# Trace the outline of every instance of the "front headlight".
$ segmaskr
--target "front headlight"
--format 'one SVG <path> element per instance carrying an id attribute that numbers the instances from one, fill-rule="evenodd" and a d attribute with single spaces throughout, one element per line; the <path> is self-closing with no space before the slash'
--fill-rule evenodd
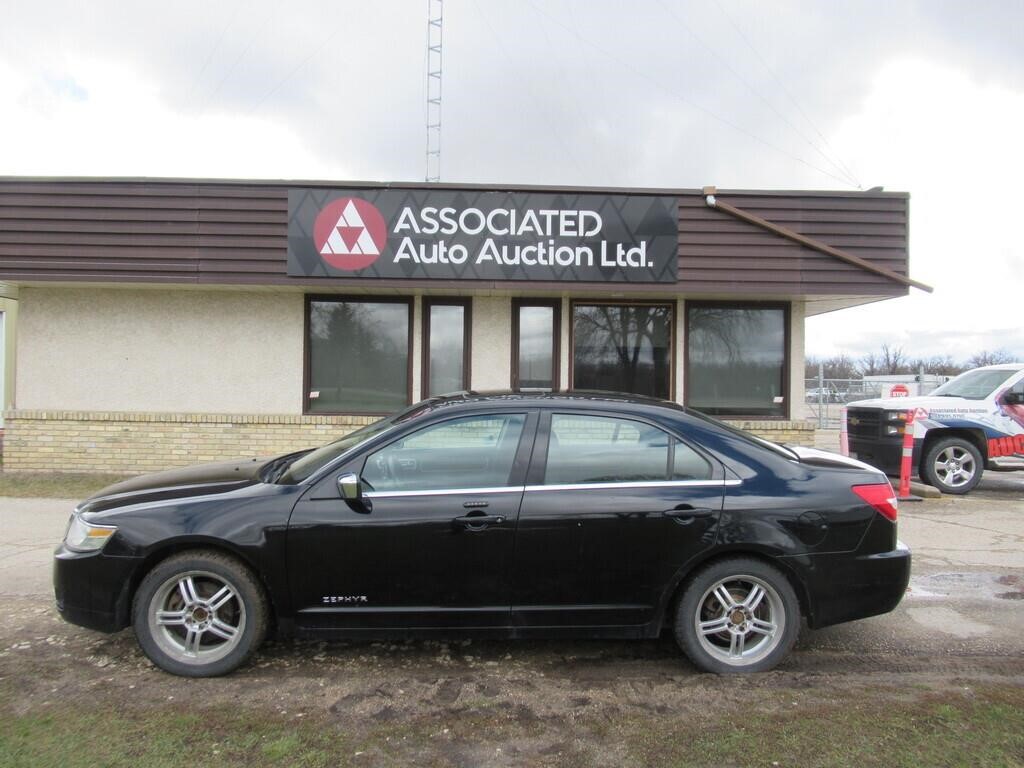
<path id="1" fill-rule="evenodd" d="M 885 411 L 886 421 L 906 421 L 906 411 Z"/>
<path id="2" fill-rule="evenodd" d="M 64 540 L 65 545 L 68 549 L 79 552 L 88 552 L 100 550 L 116 531 L 116 526 L 104 526 L 92 524 L 82 520 L 78 514 L 74 514 L 71 519 Z"/>

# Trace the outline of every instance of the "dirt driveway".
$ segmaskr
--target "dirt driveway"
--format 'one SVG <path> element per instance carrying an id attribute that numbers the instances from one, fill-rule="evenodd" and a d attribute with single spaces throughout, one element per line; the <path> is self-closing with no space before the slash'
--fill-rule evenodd
<path id="1" fill-rule="evenodd" d="M 914 576 L 906 599 L 893 614 L 802 635 L 792 659 L 773 673 L 747 678 L 721 678 L 697 673 L 667 640 L 639 642 L 548 642 L 270 643 L 246 669 L 222 680 L 183 680 L 159 672 L 142 657 L 129 630 L 109 637 L 64 624 L 53 611 L 49 580 L 50 551 L 62 534 L 72 502 L 0 498 L 0 517 L 5 535 L 0 546 L 0 711 L 15 724 L 0 732 L 0 762 L 39 764 L 47 732 L 82 738 L 69 724 L 82 714 L 87 732 L 122 729 L 114 741 L 86 741 L 115 764 L 122 751 L 141 764 L 175 765 L 174 749 L 246 764 L 377 765 L 843 764 L 842 756 L 873 755 L 888 738 L 897 746 L 917 743 L 948 707 L 1021 713 L 1024 696 L 1024 483 L 1016 476 L 993 477 L 970 496 L 901 505 L 900 536 L 915 552 Z M 164 720 L 170 760 L 153 762 L 131 738 L 148 739 L 153 720 Z M 867 740 L 848 744 L 840 734 L 869 733 L 880 709 L 905 714 L 904 720 Z M 993 764 L 1024 765 L 1024 746 L 1018 741 L 998 746 Z M 985 726 L 973 722 L 949 742 L 970 745 L 970 733 L 985 734 Z M 171 738 L 180 727 L 193 730 L 192 737 Z M 955 764 L 947 750 L 933 764 Z M 89 720 L 90 713 L 104 713 L 100 724 Z M 973 746 L 975 765 L 986 762 Z M 55 750 L 53 765 L 68 758 Z M 835 731 L 823 740 L 821 728 Z"/>

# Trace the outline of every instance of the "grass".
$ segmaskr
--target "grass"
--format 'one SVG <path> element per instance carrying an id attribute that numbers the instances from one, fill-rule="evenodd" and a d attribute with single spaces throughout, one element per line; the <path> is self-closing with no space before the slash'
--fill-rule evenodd
<path id="1" fill-rule="evenodd" d="M 364 720 L 295 719 L 269 712 L 220 707 L 185 711 L 170 707 L 133 709 L 118 705 L 91 706 L 86 710 L 57 705 L 42 713 L 15 714 L 0 707 L 0 767 L 94 766 L 158 768 L 206 762 L 220 766 L 292 766 L 307 767 L 357 765 L 449 765 L 465 761 L 465 750 L 494 755 L 497 746 L 507 751 L 542 734 L 557 742 L 576 742 L 565 755 L 519 753 L 523 765 L 586 765 L 612 745 L 625 752 L 623 764 L 669 766 L 833 766 L 1019 768 L 1024 765 L 1024 688 L 1009 686 L 951 694 L 898 699 L 869 692 L 847 696 L 841 705 L 785 708 L 771 715 L 741 708 L 707 722 L 658 715 L 625 713 L 616 719 L 578 717 L 570 723 L 515 723 L 485 706 L 445 720 L 450 727 L 440 739 L 438 722 L 429 718 L 399 720 L 388 724 Z"/>
<path id="2" fill-rule="evenodd" d="M 7 768 L 87 768 L 94 766 L 153 768 L 177 768 L 184 765 L 246 766 L 250 768 L 285 765 L 306 768 L 347 764 L 347 758 L 331 759 L 330 752 L 352 754 L 343 735 L 333 733 L 328 736 L 286 720 L 244 711 L 217 710 L 185 712 L 170 709 L 151 711 L 98 711 L 90 707 L 90 711 L 58 711 L 46 714 L 4 718 L 0 724 L 0 766 Z"/>
<path id="3" fill-rule="evenodd" d="M 22 472 L 0 471 L 0 497 L 26 497 L 83 499 L 111 484 L 126 479 L 124 475 L 77 473 Z"/>
<path id="4" fill-rule="evenodd" d="M 1010 687 L 893 703 L 889 697 L 858 697 L 818 711 L 749 716 L 729 715 L 710 732 L 672 734 L 658 728 L 633 740 L 632 745 L 642 762 L 666 766 L 729 765 L 799 766 L 803 768 L 834 766 L 856 766 L 860 768 L 920 768 L 929 766 L 985 768 L 1019 768 L 1024 765 L 1024 688 Z"/>

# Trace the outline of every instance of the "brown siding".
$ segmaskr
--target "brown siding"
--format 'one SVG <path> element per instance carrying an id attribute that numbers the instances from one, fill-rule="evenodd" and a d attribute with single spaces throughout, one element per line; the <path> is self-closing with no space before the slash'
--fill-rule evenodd
<path id="1" fill-rule="evenodd" d="M 84 181 L 0 179 L 0 281 L 62 281 L 225 284 L 370 287 L 367 280 L 290 280 L 285 273 L 287 237 L 287 188 L 286 184 L 167 181 Z M 679 290 L 688 295 L 784 295 L 788 294 L 903 295 L 906 287 L 772 234 L 706 206 L 701 193 L 679 193 Z M 907 198 L 903 195 L 820 193 L 722 193 L 719 197 L 735 206 L 878 264 L 904 276 L 907 272 Z M 388 281 L 396 290 L 422 286 L 441 287 L 437 281 Z M 615 286 L 641 293 L 665 292 L 666 285 Z M 565 290 L 567 283 L 529 283 L 532 288 Z M 495 285 L 466 283 L 464 287 Z"/>
<path id="2" fill-rule="evenodd" d="M 206 283 L 255 282 L 262 276 L 283 275 L 286 245 L 287 188 L 274 186 L 177 183 L 0 181 L 0 278 L 12 281 L 63 280 Z"/>
<path id="3" fill-rule="evenodd" d="M 680 196 L 679 282 L 687 294 L 718 293 L 751 295 L 764 293 L 874 295 L 904 295 L 907 287 L 791 241 L 708 206 L 703 195 Z M 904 195 L 829 195 L 728 193 L 722 190 L 717 197 L 735 207 L 869 261 L 903 276 L 907 276 L 908 198 Z"/>

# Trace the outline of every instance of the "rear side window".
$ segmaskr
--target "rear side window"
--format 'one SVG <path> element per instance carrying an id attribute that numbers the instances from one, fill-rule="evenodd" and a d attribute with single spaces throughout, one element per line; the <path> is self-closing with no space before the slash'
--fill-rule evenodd
<path id="1" fill-rule="evenodd" d="M 544 480 L 547 485 L 638 482 L 703 479 L 711 477 L 711 467 L 703 457 L 662 430 L 640 422 L 620 418 L 574 414 L 554 414 L 552 418 Z"/>

